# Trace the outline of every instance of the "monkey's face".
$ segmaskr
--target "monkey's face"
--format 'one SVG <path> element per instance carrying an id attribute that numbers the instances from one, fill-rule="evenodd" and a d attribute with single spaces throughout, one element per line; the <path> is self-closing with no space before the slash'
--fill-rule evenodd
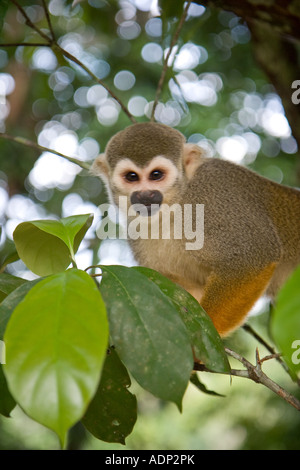
<path id="1" fill-rule="evenodd" d="M 113 136 L 108 143 L 104 154 L 99 155 L 95 161 L 92 169 L 93 173 L 100 176 L 106 185 L 111 201 L 124 210 L 128 210 L 130 206 L 145 206 L 142 215 L 152 215 L 156 212 L 151 210 L 155 205 L 158 210 L 162 204 L 169 205 L 180 202 L 185 186 L 193 177 L 197 169 L 203 161 L 201 149 L 193 144 L 186 144 L 184 136 L 176 130 L 165 125 L 151 122 L 134 124 Z M 122 208 L 120 202 L 120 196 L 126 197 L 126 208 L 123 201 L 122 199 Z"/>
<path id="2" fill-rule="evenodd" d="M 136 208 L 136 212 L 147 215 L 154 215 L 159 209 L 162 203 L 170 204 L 173 199 L 180 180 L 180 171 L 170 159 L 162 156 L 155 156 L 147 165 L 140 167 L 134 162 L 127 158 L 120 160 L 115 167 L 111 175 L 110 182 L 110 189 L 115 203 L 118 204 L 118 196 L 126 196 L 128 200 L 128 206 L 132 205 Z M 141 210 L 142 205 L 146 210 Z"/>

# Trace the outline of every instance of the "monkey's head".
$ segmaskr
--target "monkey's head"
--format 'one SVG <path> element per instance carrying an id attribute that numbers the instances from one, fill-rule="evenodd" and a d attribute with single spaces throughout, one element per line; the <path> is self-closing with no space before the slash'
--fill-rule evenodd
<path id="1" fill-rule="evenodd" d="M 118 196 L 126 196 L 128 200 L 128 205 L 141 204 L 148 209 L 148 215 L 151 215 L 151 205 L 159 206 L 163 203 L 170 204 L 177 199 L 183 185 L 192 175 L 200 163 L 201 150 L 196 146 L 189 144 L 185 144 L 185 138 L 180 132 L 168 126 L 151 122 L 135 124 L 118 133 L 110 139 L 104 153 L 98 156 L 93 165 L 93 172 L 102 178 L 106 184 L 111 199 L 118 205 Z"/>

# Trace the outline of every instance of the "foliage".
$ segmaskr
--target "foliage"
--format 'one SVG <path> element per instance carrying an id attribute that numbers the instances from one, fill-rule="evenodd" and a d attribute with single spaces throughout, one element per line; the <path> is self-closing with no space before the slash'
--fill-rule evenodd
<path id="1" fill-rule="evenodd" d="M 96 237 L 102 215 L 96 206 L 107 200 L 100 181 L 83 169 L 44 150 L 39 156 L 19 138 L 15 144 L 0 138 L 0 215 L 3 229 L 0 247 L 1 272 L 0 277 L 0 338 L 6 345 L 6 364 L 0 365 L 0 413 L 8 417 L 17 403 L 31 418 L 55 431 L 64 446 L 68 432 L 79 420 L 91 434 L 104 441 L 123 444 L 137 423 L 137 398 L 130 388 L 132 376 L 133 386 L 181 408 L 189 381 L 207 395 L 219 395 L 205 387 L 193 371 L 193 352 L 209 371 L 229 373 L 230 368 L 224 346 L 207 315 L 188 293 L 159 274 L 146 268 L 120 266 L 132 264 L 124 246 L 115 242 L 113 250 L 115 264 L 118 249 L 117 265 L 106 265 L 110 257 L 110 242 Z M 137 121 L 149 120 L 163 63 L 182 12 L 183 2 L 161 1 L 162 11 L 151 10 L 151 2 L 90 0 L 73 5 L 71 0 L 53 0 L 46 2 L 26 0 L 21 5 L 37 28 L 56 40 L 59 47 L 21 47 L 21 43 L 45 43 L 11 3 L 1 1 L 0 10 L 1 43 L 15 43 L 15 47 L 0 48 L 0 65 L 6 73 L 0 74 L 0 98 L 5 97 L 0 112 L 0 131 L 24 137 L 72 158 L 75 154 L 86 165 L 100 152 L 113 134 L 130 123 L 120 101 Z M 249 30 L 243 21 L 229 12 L 215 11 L 192 3 L 192 10 L 181 30 L 173 59 L 173 67 L 168 68 L 165 81 L 155 113 L 156 120 L 179 128 L 190 142 L 196 142 L 212 156 L 228 158 L 251 167 L 274 180 L 290 184 L 298 183 L 295 168 L 297 147 L 284 114 L 282 105 L 273 88 L 252 60 Z M 271 325 L 275 341 L 296 378 L 300 368 L 291 361 L 294 341 L 300 339 L 299 323 L 297 319 L 299 300 L 299 272 L 294 275 L 280 295 Z M 50 24 L 43 6 L 47 5 L 50 15 Z"/>
<path id="2" fill-rule="evenodd" d="M 64 446 L 67 430 L 87 413 L 83 420 L 91 432 L 105 440 L 123 443 L 127 432 L 131 432 L 136 416 L 136 403 L 134 398 L 126 389 L 130 382 L 126 368 L 121 364 L 120 359 L 140 385 L 158 397 L 176 403 L 179 408 L 193 369 L 192 346 L 207 357 L 211 352 L 213 369 L 219 372 L 229 372 L 229 367 L 223 346 L 214 327 L 196 302 L 186 303 L 186 314 L 181 318 L 181 308 L 178 304 L 178 298 L 190 295 L 174 285 L 171 297 L 165 294 L 164 289 L 170 289 L 170 281 L 152 271 L 145 274 L 138 269 L 119 266 L 103 266 L 100 291 L 95 281 L 85 272 L 74 267 L 62 272 L 65 262 L 58 266 L 56 260 L 64 259 L 66 246 L 70 258 L 75 262 L 74 256 L 90 221 L 90 215 L 79 215 L 58 221 L 30 222 L 19 224 L 14 233 L 14 238 L 19 255 L 24 260 L 28 259 L 32 271 L 47 276 L 38 282 L 21 284 L 19 279 L 5 274 L 3 279 L 15 285 L 15 290 L 5 298 L 0 307 L 1 329 L 6 348 L 6 363 L 3 367 L 2 383 L 3 397 L 2 412 L 7 416 L 7 404 L 11 396 L 4 384 L 4 375 L 10 391 L 16 401 L 29 416 L 55 431 Z M 105 359 L 108 342 L 108 321 L 111 345 L 116 349 Z M 206 325 L 201 331 L 201 341 L 193 326 L 197 323 Z M 116 408 L 116 403 L 126 408 L 126 413 Z M 100 379 L 104 360 L 105 364 L 105 376 Z M 105 419 L 100 415 L 94 415 L 95 410 L 100 413 L 104 412 Z M 40 230 L 48 237 L 44 239 L 40 235 Z M 87 408 L 93 398 L 91 409 Z M 193 321 L 187 320 L 192 315 Z"/>

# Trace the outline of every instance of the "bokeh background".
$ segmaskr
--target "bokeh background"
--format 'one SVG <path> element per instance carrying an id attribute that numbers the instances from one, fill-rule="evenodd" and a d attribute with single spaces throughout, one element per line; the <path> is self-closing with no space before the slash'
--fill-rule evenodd
<path id="1" fill-rule="evenodd" d="M 162 94 L 155 115 L 157 121 L 178 128 L 188 140 L 202 146 L 210 157 L 226 159 L 246 166 L 277 182 L 299 187 L 299 156 L 297 142 L 293 134 L 280 98 L 271 82 L 254 58 L 252 35 L 246 23 L 232 12 L 192 3 L 187 18 L 172 56 L 173 66 L 168 72 Z M 0 132 L 29 139 L 43 146 L 88 162 L 104 151 L 108 139 L 131 122 L 125 113 L 103 86 L 94 82 L 79 66 L 56 54 L 48 47 L 0 47 Z M 126 447 L 104 443 L 95 439 L 77 425 L 70 434 L 70 448 L 89 449 L 300 449 L 300 414 L 268 390 L 247 380 L 201 373 L 201 379 L 209 388 L 225 396 L 219 397 L 203 394 L 190 384 L 184 399 L 182 415 L 173 404 L 164 403 L 143 391 L 133 382 L 132 390 L 138 395 L 139 417 L 132 435 L 127 438 Z M 162 65 L 176 23 L 174 2 L 162 1 L 162 11 L 156 0 L 85 0 L 79 3 L 63 0 L 49 0 L 48 5 L 54 30 L 60 45 L 83 63 L 118 96 L 138 122 L 149 120 Z M 18 223 L 27 220 L 64 217 L 82 213 L 93 213 L 96 217 L 76 257 L 79 267 L 83 269 L 94 263 L 132 265 L 134 261 L 125 241 L 107 240 L 101 242 L 95 234 L 102 217 L 98 206 L 107 200 L 101 181 L 75 165 L 49 152 L 43 152 L 0 138 L 0 220 L 2 228 L 0 243 L 0 261 L 13 252 L 12 233 Z M 0 418 L 0 449 L 56 449 L 60 445 L 52 432 L 33 422 L 16 407 L 11 418 Z M 41 42 L 12 3 L 8 2 L 9 6 L 2 20 L 1 43 Z M 240 330 L 227 340 L 228 345 L 254 361 L 257 342 L 247 332 Z M 268 338 L 268 304 L 262 301 L 254 309 L 250 322 L 264 337 Z M 47 25 L 41 1 L 20 1 L 31 21 L 47 31 Z M 292 393 L 300 395 L 279 365 L 271 361 L 263 366 L 266 372 Z M 8 265 L 7 272 L 32 280 L 34 276 L 20 260 Z M 259 346 L 261 356 L 268 354 L 263 347 Z"/>

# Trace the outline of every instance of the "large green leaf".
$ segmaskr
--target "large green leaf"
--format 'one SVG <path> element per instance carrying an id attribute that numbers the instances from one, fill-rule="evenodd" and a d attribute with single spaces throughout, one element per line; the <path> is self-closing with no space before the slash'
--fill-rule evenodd
<path id="1" fill-rule="evenodd" d="M 89 214 L 68 217 L 58 220 L 39 220 L 20 223 L 15 230 L 13 235 L 17 250 L 20 257 L 31 271 L 38 275 L 43 276 L 57 273 L 64 270 L 68 267 L 78 248 L 81 241 L 92 222 L 93 216 Z"/>
<path id="2" fill-rule="evenodd" d="M 115 350 L 111 348 L 106 358 L 104 365 L 100 383 L 97 391 L 82 421 L 86 428 L 97 438 L 109 442 L 116 442 L 125 444 L 125 438 L 131 433 L 137 417 L 137 406 L 136 397 L 127 390 L 131 383 L 130 378 L 126 369 L 120 360 Z"/>
<path id="3" fill-rule="evenodd" d="M 103 275 L 100 287 L 107 308 L 112 341 L 122 361 L 140 385 L 155 395 L 163 399 L 173 401 L 180 407 L 183 395 L 187 386 L 193 366 L 192 350 L 187 331 L 172 301 L 165 296 L 157 286 L 141 273 L 134 269 L 121 266 L 102 266 Z"/>
<path id="4" fill-rule="evenodd" d="M 207 368 L 216 372 L 227 373 L 230 369 L 230 365 L 224 349 L 223 343 L 211 319 L 202 308 L 193 296 L 181 287 L 162 275 L 158 272 L 149 268 L 141 267 L 135 267 L 135 269 L 142 273 L 158 286 L 161 291 L 173 302 L 187 328 L 196 358 L 205 364 Z"/>
<path id="5" fill-rule="evenodd" d="M 283 354 L 285 360 L 294 373 L 300 373 L 300 266 L 293 274 L 285 284 L 279 293 L 271 320 L 271 331 L 275 342 L 280 350 Z"/>
<path id="6" fill-rule="evenodd" d="M 10 391 L 17 402 L 30 417 L 55 431 L 63 443 L 68 429 L 81 418 L 97 388 L 108 341 L 108 326 L 105 307 L 98 289 L 94 282 L 87 273 L 76 269 L 72 269 L 49 277 L 34 286 L 16 308 L 8 323 L 4 337 L 6 348 L 6 363 L 3 367 Z"/>

